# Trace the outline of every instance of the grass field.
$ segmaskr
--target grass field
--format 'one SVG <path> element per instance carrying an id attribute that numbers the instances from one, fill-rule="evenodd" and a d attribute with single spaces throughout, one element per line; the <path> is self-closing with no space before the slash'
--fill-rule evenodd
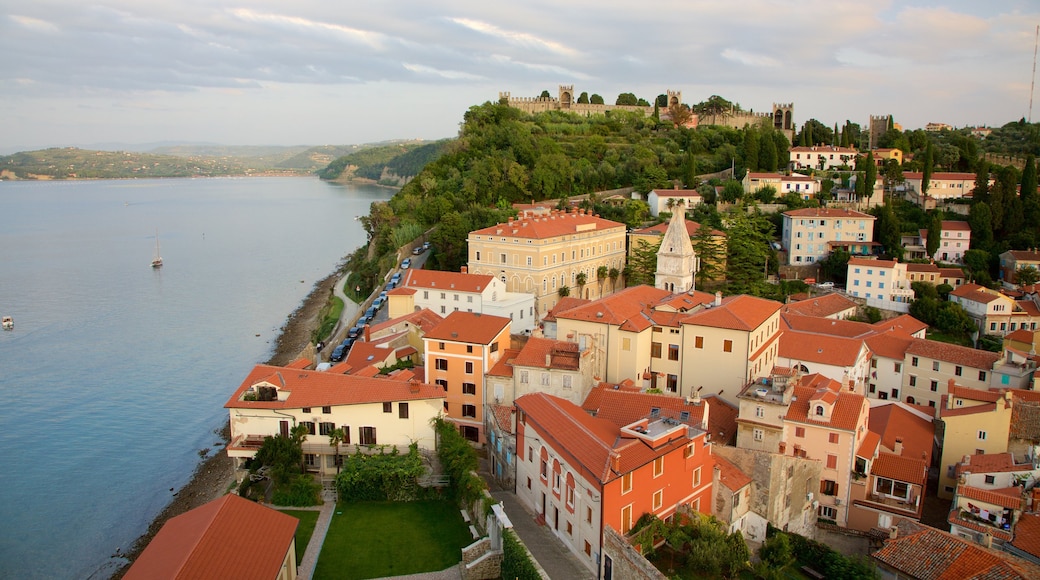
<path id="1" fill-rule="evenodd" d="M 461 561 L 461 549 L 473 541 L 457 507 L 452 503 L 441 501 L 422 501 L 418 502 L 386 502 L 342 503 L 337 506 L 314 573 L 314 579 L 366 579 L 442 570 Z"/>
<path id="2" fill-rule="evenodd" d="M 296 545 L 296 555 L 298 564 L 302 559 L 314 530 L 320 511 L 298 510 L 282 510 L 283 513 L 297 518 L 300 522 L 295 535 Z"/>

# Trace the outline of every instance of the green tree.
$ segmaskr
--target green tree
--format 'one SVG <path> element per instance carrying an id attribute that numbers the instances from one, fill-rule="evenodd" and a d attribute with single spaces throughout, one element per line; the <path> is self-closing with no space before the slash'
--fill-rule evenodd
<path id="1" fill-rule="evenodd" d="M 615 105 L 627 105 L 634 106 L 638 104 L 638 98 L 632 93 L 622 93 L 618 95 Z"/>
<path id="2" fill-rule="evenodd" d="M 578 105 L 579 104 L 589 104 L 589 96 L 587 92 L 582 92 L 579 96 L 577 100 Z"/>
<path id="3" fill-rule="evenodd" d="M 770 568 L 779 570 L 786 567 L 794 562 L 794 556 L 786 534 L 774 534 L 772 537 L 768 538 L 759 550 L 760 560 Z"/>
<path id="4" fill-rule="evenodd" d="M 901 237 L 901 229 L 898 218 L 893 210 L 891 205 L 886 203 L 874 211 L 877 218 L 875 222 L 875 239 L 880 243 L 885 254 L 892 258 L 901 260 L 904 252 Z"/>
<path id="5" fill-rule="evenodd" d="M 828 255 L 829 256 L 820 262 L 820 270 L 821 278 L 837 282 L 841 284 L 845 284 L 847 277 L 848 263 L 851 258 L 851 254 L 847 251 L 841 248 L 837 248 Z"/>
<path id="6" fill-rule="evenodd" d="M 759 159 L 759 165 L 760 169 L 770 172 L 776 172 L 780 165 L 777 145 L 770 132 L 764 132 L 760 140 Z M 787 148 L 782 149 L 786 152 Z"/>
<path id="7" fill-rule="evenodd" d="M 570 295 L 570 288 L 567 286 L 560 286 L 558 289 L 558 294 L 560 298 L 566 297 Z"/>
<path id="8" fill-rule="evenodd" d="M 590 104 L 596 104 L 600 105 L 604 104 L 604 100 L 603 97 L 597 94 L 592 94 L 589 99 Z"/>
<path id="9" fill-rule="evenodd" d="M 992 226 L 992 221 L 991 212 L 988 203 L 975 203 L 969 208 L 968 220 L 972 235 L 970 243 L 971 247 L 988 252 L 993 243 L 994 236 Z"/>
<path id="10" fill-rule="evenodd" d="M 759 149 L 760 137 L 757 130 L 750 126 L 744 129 L 744 161 L 749 171 L 756 171 L 759 167 Z"/>
<path id="11" fill-rule="evenodd" d="M 1040 272 L 1034 266 L 1023 266 L 1025 267 L 1018 268 L 1015 273 L 1015 277 L 1016 283 L 1020 286 L 1027 286 L 1036 284 L 1040 279 Z"/>
<path id="12" fill-rule="evenodd" d="M 868 152 L 865 162 L 864 173 L 864 191 L 867 196 L 872 196 L 877 176 L 877 169 L 872 152 Z"/>
<path id="13" fill-rule="evenodd" d="M 616 291 L 616 285 L 621 273 L 619 269 L 615 267 L 612 267 L 609 272 L 608 275 L 611 281 L 612 293 Z"/>
<path id="14" fill-rule="evenodd" d="M 696 274 L 697 282 L 702 288 L 707 281 L 721 278 L 723 271 L 723 266 L 725 255 L 722 244 L 715 236 L 709 224 L 700 223 L 692 240 L 693 249 L 700 262 L 700 267 Z"/>
<path id="15" fill-rule="evenodd" d="M 719 117 L 724 118 L 729 115 L 730 111 L 734 110 L 734 105 L 729 101 L 717 95 L 713 95 L 705 101 L 694 106 L 692 109 L 704 118 L 711 117 L 711 124 L 716 125 Z"/>
<path id="16" fill-rule="evenodd" d="M 340 472 L 341 462 L 339 451 L 339 445 L 346 441 L 346 433 L 342 427 L 338 427 L 329 432 L 329 444 L 333 449 L 335 458 L 334 460 L 337 470 L 337 474 Z"/>
<path id="17" fill-rule="evenodd" d="M 1034 155 L 1027 155 L 1021 178 L 1020 196 L 1022 201 L 1024 222 L 1025 227 L 1029 230 L 1034 232 L 1040 229 L 1040 199 L 1038 199 L 1038 184 L 1037 169 Z"/>
<path id="18" fill-rule="evenodd" d="M 771 204 L 776 200 L 777 192 L 775 187 L 771 185 L 766 185 L 757 190 L 754 194 L 755 199 L 764 204 Z"/>
<path id="19" fill-rule="evenodd" d="M 579 272 L 576 276 L 576 282 L 578 286 L 579 291 L 578 296 L 583 299 L 584 296 L 584 288 L 587 281 L 587 275 L 583 272 Z"/>
<path id="20" fill-rule="evenodd" d="M 921 187 L 921 194 L 926 195 L 930 187 L 930 182 L 933 171 L 934 162 L 933 155 L 933 151 L 931 141 L 929 141 L 925 153 L 922 178 Z"/>
<path id="21" fill-rule="evenodd" d="M 744 194 L 744 189 L 740 182 L 735 180 L 729 180 L 724 183 L 722 192 L 720 193 L 721 200 L 727 203 L 732 203 L 741 199 Z"/>
<path id="22" fill-rule="evenodd" d="M 654 285 L 657 267 L 657 253 L 661 243 L 651 244 L 644 240 L 639 240 L 626 266 L 626 283 L 631 286 L 640 285 Z"/>
<path id="23" fill-rule="evenodd" d="M 964 255 L 963 259 L 969 279 L 976 279 L 980 273 L 985 273 L 989 278 L 989 273 L 991 258 L 989 252 L 982 249 L 969 249 Z"/>
<path id="24" fill-rule="evenodd" d="M 603 285 L 609 275 L 609 270 L 607 266 L 602 265 L 597 268 L 596 272 L 596 276 L 599 288 L 599 295 L 603 297 Z"/>
<path id="25" fill-rule="evenodd" d="M 926 253 L 928 257 L 934 257 L 940 246 L 941 238 L 942 220 L 940 212 L 936 210 L 931 212 L 933 214 L 927 231 L 926 248 Z"/>
<path id="26" fill-rule="evenodd" d="M 750 215 L 739 209 L 729 215 L 729 227 L 727 233 L 727 276 L 731 284 L 730 290 L 735 293 L 751 293 L 766 279 L 766 262 L 770 255 L 769 243 L 773 236 L 774 225 L 758 212 Z"/>

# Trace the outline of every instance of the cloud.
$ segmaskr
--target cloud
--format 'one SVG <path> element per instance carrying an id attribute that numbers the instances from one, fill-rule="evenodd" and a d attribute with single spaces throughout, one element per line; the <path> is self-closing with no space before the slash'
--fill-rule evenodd
<path id="1" fill-rule="evenodd" d="M 504 30 L 492 24 L 466 18 L 448 18 L 448 20 L 473 31 L 503 40 L 512 45 L 538 50 L 542 50 L 566 56 L 574 56 L 579 55 L 577 51 L 557 42 L 544 39 L 530 33 L 518 32 Z"/>
<path id="2" fill-rule="evenodd" d="M 330 23 L 320 22 L 300 17 L 258 12 L 248 9 L 240 8 L 229 11 L 235 16 L 245 21 L 271 25 L 305 33 L 330 33 L 336 38 L 367 45 L 373 49 L 382 49 L 386 38 L 383 34 Z"/>
<path id="3" fill-rule="evenodd" d="M 60 31 L 58 27 L 52 23 L 37 18 L 15 15 L 9 15 L 9 18 L 16 24 L 28 30 L 36 32 L 52 33 Z"/>
<path id="4" fill-rule="evenodd" d="M 430 75 L 452 80 L 482 80 L 485 78 L 478 75 L 459 71 L 443 70 L 436 69 L 428 66 L 410 63 L 404 63 L 402 66 L 407 70 L 422 75 Z"/>
<path id="5" fill-rule="evenodd" d="M 743 65 L 755 67 L 778 67 L 782 66 L 782 62 L 770 56 L 750 53 L 739 49 L 727 48 L 721 52 L 721 56 L 726 59 Z"/>

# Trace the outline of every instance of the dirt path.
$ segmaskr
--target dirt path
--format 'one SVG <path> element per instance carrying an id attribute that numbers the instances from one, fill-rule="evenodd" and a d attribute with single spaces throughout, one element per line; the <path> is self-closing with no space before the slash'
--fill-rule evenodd
<path id="1" fill-rule="evenodd" d="M 234 483 L 233 463 L 224 451 L 220 450 L 197 466 L 192 478 L 185 486 L 175 493 L 171 501 L 150 525 L 146 533 L 137 540 L 131 550 L 111 556 L 126 562 L 112 577 L 121 578 L 163 525 L 170 519 L 224 495 Z M 287 319 L 276 342 L 275 350 L 267 364 L 286 365 L 302 355 L 314 356 L 314 347 L 311 343 L 311 335 L 318 325 L 320 312 L 331 294 L 334 284 L 340 278 L 337 272 L 314 284 L 314 288 L 299 307 Z M 229 429 L 226 424 L 216 433 L 226 445 L 229 438 Z M 228 385 L 229 392 L 236 386 Z"/>

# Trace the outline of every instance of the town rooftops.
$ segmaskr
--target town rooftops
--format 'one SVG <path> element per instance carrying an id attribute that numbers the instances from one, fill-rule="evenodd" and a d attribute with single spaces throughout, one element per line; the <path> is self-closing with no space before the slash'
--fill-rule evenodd
<path id="1" fill-rule="evenodd" d="M 652 234 L 657 235 L 663 235 L 666 231 L 668 227 L 668 222 L 663 222 L 650 227 L 633 230 L 630 233 L 634 235 L 648 235 Z M 697 222 L 687 219 L 685 225 L 687 232 L 691 238 L 696 237 L 703 226 Z M 725 233 L 719 230 L 711 229 L 712 236 L 726 237 Z"/>
<path id="2" fill-rule="evenodd" d="M 941 223 L 941 229 L 944 231 L 971 231 L 970 225 L 967 221 L 953 220 L 943 220 Z"/>
<path id="3" fill-rule="evenodd" d="M 416 327 L 424 331 L 427 331 L 443 322 L 443 317 L 428 308 L 425 308 L 376 324 L 370 326 L 370 331 L 373 335 L 385 331 L 393 332 L 399 330 L 404 331 L 411 327 Z"/>
<path id="4" fill-rule="evenodd" d="M 543 318 L 543 322 L 556 322 L 556 314 L 582 305 L 589 304 L 591 300 L 569 296 L 560 298 L 560 299 L 557 303 Z"/>
<path id="5" fill-rule="evenodd" d="M 868 420 L 868 429 L 881 437 L 881 446 L 893 452 L 901 443 L 902 447 L 901 456 L 923 460 L 926 464 L 930 464 L 935 438 L 935 429 L 932 416 L 912 408 L 904 407 L 903 403 L 892 401 L 870 401 L 873 403 Z"/>
<path id="6" fill-rule="evenodd" d="M 488 345 L 511 323 L 509 318 L 470 312 L 456 311 L 450 313 L 440 324 L 429 330 L 424 338 L 428 340 L 435 340 Z"/>
<path id="7" fill-rule="evenodd" d="M 298 408 L 349 405 L 372 403 L 444 398 L 444 391 L 439 386 L 416 382 L 406 382 L 385 378 L 372 378 L 326 372 L 291 369 L 268 365 L 256 365 L 225 405 L 225 408 L 250 409 L 294 409 Z M 277 389 L 277 400 L 266 401 L 256 400 L 245 400 L 246 391 L 258 393 L 260 386 Z"/>
<path id="8" fill-rule="evenodd" d="M 283 562 L 292 544 L 299 520 L 282 512 L 263 506 L 234 494 L 228 494 L 173 518 L 166 522 L 124 576 L 127 580 L 173 578 L 220 578 L 233 579 L 278 578 Z"/>
<path id="9" fill-rule="evenodd" d="M 872 475 L 924 486 L 927 482 L 928 463 L 920 459 L 912 458 L 881 451 L 871 465 L 870 470 Z"/>
<path id="10" fill-rule="evenodd" d="M 900 330 L 912 335 L 919 333 L 927 329 L 928 325 L 924 322 L 920 321 L 908 314 L 903 314 L 894 318 L 883 320 L 872 325 L 880 331 L 893 330 Z"/>
<path id="11" fill-rule="evenodd" d="M 851 257 L 848 262 L 848 266 L 861 266 L 888 269 L 894 268 L 898 263 L 896 260 L 886 260 L 866 258 L 856 257 Z"/>
<path id="12" fill-rule="evenodd" d="M 816 180 L 812 177 L 795 173 L 790 175 L 786 175 L 777 173 L 763 172 L 749 172 L 749 178 L 753 180 L 771 179 L 776 180 L 798 182 L 812 182 Z"/>
<path id="13" fill-rule="evenodd" d="M 1001 295 L 997 292 L 976 284 L 962 284 L 951 292 L 949 296 L 955 296 L 967 300 L 987 304 L 1001 298 Z"/>
<path id="14" fill-rule="evenodd" d="M 414 268 L 407 270 L 401 285 L 405 287 L 446 290 L 469 293 L 480 293 L 487 289 L 488 285 L 494 280 L 494 276 L 490 275 L 418 269 Z"/>
<path id="15" fill-rule="evenodd" d="M 956 172 L 934 172 L 931 176 L 931 181 L 959 181 L 972 180 L 976 179 L 976 173 Z M 923 172 L 903 172 L 904 179 L 909 180 L 919 180 L 923 179 Z"/>
<path id="16" fill-rule="evenodd" d="M 957 494 L 963 497 L 980 501 L 1010 509 L 1021 510 L 1023 506 L 1023 488 L 1015 486 L 997 489 L 985 489 L 964 484 L 957 486 Z"/>
<path id="17" fill-rule="evenodd" d="M 786 304 L 783 308 L 783 312 L 807 316 L 825 318 L 848 310 L 857 308 L 859 304 L 839 293 L 830 293 Z"/>
<path id="18" fill-rule="evenodd" d="M 940 271 L 938 267 L 933 263 L 907 263 L 906 265 L 908 273 L 932 273 L 938 275 Z"/>
<path id="19" fill-rule="evenodd" d="M 714 455 L 715 465 L 719 472 L 719 482 L 733 493 L 751 484 L 753 480 L 735 465 L 720 455 Z"/>
<path id="20" fill-rule="evenodd" d="M 568 235 L 597 231 L 616 230 L 623 232 L 627 228 L 624 224 L 605 219 L 581 209 L 567 212 L 555 210 L 549 215 L 524 214 L 518 219 L 510 218 L 508 222 L 470 232 L 469 236 L 487 236 L 508 238 L 547 239 Z"/>
<path id="21" fill-rule="evenodd" d="M 1007 451 L 1002 453 L 978 454 L 967 456 L 967 460 L 957 464 L 955 470 L 956 476 L 965 473 L 983 474 L 994 473 L 1003 473 L 1021 471 L 1031 471 L 1033 467 L 1032 463 L 1015 464 L 1013 455 Z"/>
<path id="22" fill-rule="evenodd" d="M 728 297 L 722 300 L 720 305 L 704 309 L 692 314 L 683 320 L 683 324 L 745 331 L 751 331 L 756 329 L 782 308 L 782 304 L 778 302 L 748 295 L 738 295 Z"/>
<path id="23" fill-rule="evenodd" d="M 829 145 L 815 145 L 811 146 L 794 146 L 790 147 L 789 151 L 795 153 L 813 152 L 820 153 L 837 153 L 853 155 L 854 156 L 860 154 L 857 150 L 853 148 Z"/>
<path id="24" fill-rule="evenodd" d="M 1010 254 L 1017 262 L 1040 262 L 1040 250 L 1008 250 L 1006 253 Z"/>
<path id="25" fill-rule="evenodd" d="M 667 291 L 646 285 L 640 285 L 627 288 L 596 301 L 577 306 L 564 311 L 557 311 L 556 316 L 557 320 L 563 319 L 594 322 L 608 324 L 615 326 L 627 326 L 634 331 L 642 330 L 652 325 L 649 316 L 650 307 L 671 294 Z"/>
<path id="26" fill-rule="evenodd" d="M 822 364 L 840 367 L 853 367 L 857 362 L 866 344 L 863 338 L 849 338 L 833 335 L 829 335 L 789 329 L 781 336 L 778 355 L 783 358 L 793 361 Z"/>
<path id="27" fill-rule="evenodd" d="M 512 363 L 515 366 L 533 367 L 545 369 L 568 370 L 572 371 L 578 370 L 580 356 L 578 343 L 534 337 L 530 337 L 527 342 L 515 357 Z"/>
<path id="28" fill-rule="evenodd" d="M 694 189 L 655 189 L 650 191 L 660 197 L 702 197 L 698 190 Z"/>
<path id="29" fill-rule="evenodd" d="M 512 349 L 508 348 L 503 351 L 502 355 L 496 363 L 488 370 L 487 375 L 492 376 L 511 377 L 514 375 L 513 368 L 513 362 L 519 353 L 519 349 Z"/>
<path id="30" fill-rule="evenodd" d="M 826 426 L 847 431 L 856 431 L 861 414 L 869 412 L 865 407 L 865 398 L 861 395 L 843 390 L 840 383 L 817 374 L 803 375 L 795 386 L 794 395 L 785 417 L 787 421 L 810 425 Z M 809 408 L 821 400 L 832 407 L 829 419 L 811 413 Z"/>
<path id="31" fill-rule="evenodd" d="M 1001 357 L 1001 353 L 996 353 L 974 349 L 969 347 L 931 340 L 914 338 L 907 350 L 907 354 L 948 362 L 972 368 L 990 370 Z"/>
<path id="32" fill-rule="evenodd" d="M 795 313 L 782 314 L 783 327 L 797 331 L 848 338 L 865 338 L 875 334 L 876 330 L 872 325 L 858 321 L 830 319 L 821 317 L 802 315 Z"/>
<path id="33" fill-rule="evenodd" d="M 800 208 L 802 209 L 790 210 L 782 213 L 785 216 L 799 218 L 819 218 L 842 219 L 863 219 L 876 220 L 874 216 L 853 210 L 833 208 Z"/>
<path id="34" fill-rule="evenodd" d="M 1040 577 L 1040 567 L 994 550 L 989 550 L 948 533 L 901 517 L 895 523 L 895 538 L 885 540 L 883 547 L 872 554 L 873 558 L 885 565 L 901 572 L 909 577 L 929 580 L 994 579 L 1023 580 Z"/>
<path id="35" fill-rule="evenodd" d="M 1037 558 L 1040 558 L 1040 513 L 1030 512 L 1021 514 L 1021 515 L 1015 527 L 1015 533 L 1011 545 Z"/>

